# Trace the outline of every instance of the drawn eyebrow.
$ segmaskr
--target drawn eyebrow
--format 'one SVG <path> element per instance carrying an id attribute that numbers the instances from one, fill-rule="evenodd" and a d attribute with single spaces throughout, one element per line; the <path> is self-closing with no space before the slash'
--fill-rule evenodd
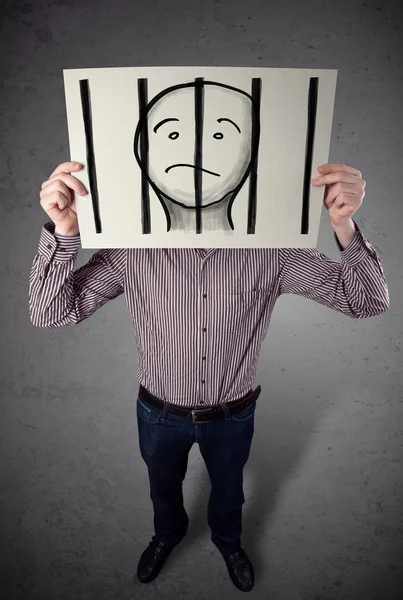
<path id="1" fill-rule="evenodd" d="M 241 132 L 240 128 L 230 119 L 228 118 L 220 118 L 216 120 L 218 121 L 217 122 L 227 121 L 233 124 L 240 134 Z"/>
<path id="2" fill-rule="evenodd" d="M 154 132 L 157 132 L 158 128 L 167 122 L 172 121 L 179 121 L 179 119 L 177 118 L 166 118 L 158 123 L 153 129 Z"/>

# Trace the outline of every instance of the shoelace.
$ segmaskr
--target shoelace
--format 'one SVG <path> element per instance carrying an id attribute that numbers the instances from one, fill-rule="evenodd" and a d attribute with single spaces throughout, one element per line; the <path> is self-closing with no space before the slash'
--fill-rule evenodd
<path id="1" fill-rule="evenodd" d="M 159 553 L 161 553 L 163 549 L 164 548 L 160 545 L 156 545 L 155 542 L 150 542 L 149 546 L 153 548 L 152 549 L 154 555 L 154 559 L 155 561 L 158 557 Z"/>
<path id="2" fill-rule="evenodd" d="M 238 551 L 228 556 L 229 557 L 231 561 L 235 566 L 238 570 L 241 566 L 242 567 L 244 568 L 248 566 L 244 555 L 240 552 Z"/>

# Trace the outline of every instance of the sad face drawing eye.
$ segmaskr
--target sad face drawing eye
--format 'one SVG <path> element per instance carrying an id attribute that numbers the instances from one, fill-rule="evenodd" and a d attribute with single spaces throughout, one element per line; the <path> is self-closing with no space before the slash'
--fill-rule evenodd
<path id="1" fill-rule="evenodd" d="M 174 118 L 166 118 L 161 121 L 154 126 L 153 131 L 155 133 L 157 133 L 158 129 L 164 125 L 172 122 L 173 121 L 178 121 L 178 119 Z M 177 131 L 171 131 L 168 135 L 168 139 L 174 140 L 178 138 L 179 136 L 179 132 Z"/>
<path id="2" fill-rule="evenodd" d="M 224 205 L 225 215 L 232 228 L 230 212 L 232 203 L 246 179 L 257 156 L 259 129 L 258 107 L 252 96 L 240 89 L 220 83 L 195 80 L 194 82 L 173 86 L 159 93 L 148 104 L 143 97 L 143 110 L 136 128 L 134 143 L 134 154 L 143 174 L 159 198 L 168 219 L 172 212 L 172 204 L 166 204 L 167 200 L 178 206 L 195 211 L 197 219 L 201 221 L 201 210 L 226 201 L 228 207 Z"/>
<path id="3" fill-rule="evenodd" d="M 169 139 L 174 140 L 176 140 L 179 136 L 179 132 L 175 131 L 173 131 L 168 135 Z M 224 135 L 220 132 L 215 132 L 217 133 L 213 134 L 213 138 L 218 140 L 223 139 Z"/>

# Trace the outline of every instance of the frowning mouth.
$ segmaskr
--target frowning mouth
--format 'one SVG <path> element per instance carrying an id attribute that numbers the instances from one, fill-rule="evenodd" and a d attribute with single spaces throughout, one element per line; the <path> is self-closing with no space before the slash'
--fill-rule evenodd
<path id="1" fill-rule="evenodd" d="M 172 169 L 176 167 L 189 167 L 191 168 L 200 170 L 207 173 L 218 177 L 220 176 L 219 174 L 212 171 L 189 164 L 183 163 L 179 163 L 170 166 L 165 169 L 166 174 L 167 173 Z"/>

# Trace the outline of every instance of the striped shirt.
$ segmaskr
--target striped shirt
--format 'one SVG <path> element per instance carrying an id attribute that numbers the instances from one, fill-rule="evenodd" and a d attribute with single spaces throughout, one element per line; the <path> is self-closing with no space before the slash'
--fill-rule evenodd
<path id="1" fill-rule="evenodd" d="M 340 251 L 340 262 L 331 259 L 317 250 L 309 248 L 251 249 L 238 248 L 201 250 L 192 248 L 120 249 L 103 249 L 96 252 L 86 264 L 74 270 L 75 261 L 80 247 L 80 234 L 74 237 L 54 235 L 54 223 L 48 222 L 42 226 L 38 250 L 33 260 L 29 283 L 29 310 L 33 326 L 48 328 L 77 324 L 89 317 L 106 302 L 124 294 L 131 317 L 138 353 L 138 379 L 152 394 L 171 403 L 188 407 L 214 405 L 235 400 L 253 389 L 261 345 L 267 333 L 275 302 L 281 294 L 298 294 L 356 319 L 378 315 L 389 309 L 389 294 L 378 252 L 364 237 L 357 226 L 353 239 L 344 251 L 335 233 L 335 240 Z"/>

